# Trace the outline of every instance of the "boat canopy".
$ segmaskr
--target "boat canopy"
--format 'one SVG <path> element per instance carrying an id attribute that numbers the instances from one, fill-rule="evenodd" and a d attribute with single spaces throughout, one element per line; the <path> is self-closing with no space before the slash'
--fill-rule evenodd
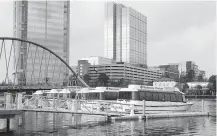
<path id="1" fill-rule="evenodd" d="M 34 93 L 32 94 L 38 94 L 36 95 L 43 94 L 42 90 L 39 90 Z"/>
<path id="2" fill-rule="evenodd" d="M 123 92 L 134 92 L 139 90 L 137 89 L 125 88 L 122 88 L 118 91 Z"/>
<path id="3" fill-rule="evenodd" d="M 46 93 L 58 93 L 57 89 L 50 89 L 52 90 Z"/>
<path id="4" fill-rule="evenodd" d="M 57 93 L 72 93 L 67 89 L 61 89 L 63 90 Z"/>

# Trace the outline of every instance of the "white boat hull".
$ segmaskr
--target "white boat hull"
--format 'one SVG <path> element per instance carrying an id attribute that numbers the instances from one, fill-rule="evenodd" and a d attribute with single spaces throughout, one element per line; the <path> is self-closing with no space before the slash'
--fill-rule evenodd
<path id="1" fill-rule="evenodd" d="M 91 111 L 91 112 L 95 111 L 102 112 L 102 111 L 107 112 L 105 111 L 111 112 L 130 113 L 132 108 L 133 109 L 136 114 L 142 114 L 143 112 L 143 101 L 131 101 L 125 102 L 127 101 L 117 102 L 107 102 L 107 104 L 104 103 L 106 103 L 105 100 L 103 105 L 102 102 L 95 100 L 97 101 L 92 102 L 88 102 L 80 105 L 82 111 Z M 190 109 L 193 104 L 194 103 L 186 102 L 187 103 L 179 102 L 160 102 L 150 101 L 146 101 L 145 104 L 145 113 L 148 114 L 162 113 L 173 112 L 184 112 Z"/>
<path id="2" fill-rule="evenodd" d="M 162 102 L 150 101 L 146 101 L 145 104 L 145 113 L 150 114 L 159 113 L 176 112 L 183 112 L 189 110 L 193 104 L 194 103 L 186 102 L 187 103 L 179 102 Z M 124 104 L 123 105 L 123 111 L 130 113 L 132 108 L 134 109 L 135 113 L 143 113 L 143 101 L 129 101 L 127 102 L 125 101 L 120 103 Z"/>

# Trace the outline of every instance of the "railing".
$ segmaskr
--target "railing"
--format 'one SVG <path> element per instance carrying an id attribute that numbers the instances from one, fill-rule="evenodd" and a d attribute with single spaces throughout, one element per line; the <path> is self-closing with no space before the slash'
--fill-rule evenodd
<path id="1" fill-rule="evenodd" d="M 24 95 L 22 97 L 22 93 L 16 95 L 16 96 L 15 100 L 11 103 L 10 108 L 14 109 L 27 110 L 37 110 L 59 112 L 64 112 L 83 113 L 108 115 L 109 114 L 122 116 L 130 113 L 133 108 L 133 112 L 136 111 L 141 110 L 141 105 L 130 104 L 124 103 L 120 103 L 115 101 L 97 100 L 87 100 L 75 99 L 65 98 L 53 97 L 51 98 L 46 96 Z M 8 101 L 6 100 L 5 106 L 5 108 L 7 108 L 10 106 L 6 106 L 10 102 L 6 102 Z"/>

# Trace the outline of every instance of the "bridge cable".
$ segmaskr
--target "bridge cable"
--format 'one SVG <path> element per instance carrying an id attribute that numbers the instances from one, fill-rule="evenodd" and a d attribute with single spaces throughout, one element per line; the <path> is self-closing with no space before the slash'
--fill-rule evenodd
<path id="1" fill-rule="evenodd" d="M 41 60 L 40 68 L 38 81 L 39 83 L 39 79 L 41 78 L 41 69 L 43 58 L 44 54 L 44 50 L 43 48 L 43 52 Z"/>
<path id="2" fill-rule="evenodd" d="M 26 60 L 24 69 L 25 75 L 25 81 L 27 85 L 27 76 L 26 78 L 27 70 L 27 60 L 29 59 L 29 55 L 30 43 L 27 44 L 29 45 L 28 48 L 26 55 L 26 59 L 24 60 Z"/>
<path id="3" fill-rule="evenodd" d="M 4 39 L 3 38 L 1 46 L 2 45 L 1 47 L 0 58 L 1 60 L 1 56 L 3 48 Z"/>
<path id="4" fill-rule="evenodd" d="M 6 76 L 8 80 L 8 84 L 9 82 L 8 71 L 10 63 L 11 54 L 12 50 L 12 48 L 13 40 L 12 42 L 10 50 L 10 53 L 8 63 L 7 65 L 6 63 L 7 67 L 7 71 Z M 5 52 L 5 54 L 6 54 L 6 53 Z M 6 79 L 5 78 L 5 80 L 6 80 Z"/>
<path id="5" fill-rule="evenodd" d="M 62 62 L 59 70 L 59 76 L 60 78 L 60 73 L 62 73 Z M 64 81 L 63 79 L 62 81 Z M 63 76 L 63 78 L 64 78 L 64 77 Z M 60 79 L 60 81 L 61 81 L 61 80 Z"/>
<path id="6" fill-rule="evenodd" d="M 52 53 L 49 53 L 49 57 L 46 63 L 47 63 L 46 70 L 45 72 L 46 74 L 47 79 L 48 77 L 49 64 L 50 60 L 49 62 L 51 54 Z"/>
<path id="7" fill-rule="evenodd" d="M 36 50 L 34 59 L 33 66 L 33 70 L 31 75 L 31 79 L 32 81 L 32 76 L 34 72 L 35 68 L 35 62 L 36 54 L 38 50 L 38 46 L 37 45 Z M 34 76 L 35 77 L 35 73 Z M 37 79 L 33 79 L 35 80 Z"/>
<path id="8" fill-rule="evenodd" d="M 16 63 L 15 74 L 16 78 L 17 76 L 17 69 L 19 61 L 20 56 L 20 52 L 18 54 L 18 59 Z M 19 51 L 20 51 L 21 47 L 21 46 L 20 44 Z M 21 43 L 22 45 L 22 40 Z M 15 55 L 15 57 L 16 57 L 16 56 Z"/>
<path id="9" fill-rule="evenodd" d="M 52 74 L 53 83 L 55 81 L 54 78 L 55 76 L 54 75 L 56 64 L 56 56 L 54 59 L 55 62 L 54 63 L 53 76 Z"/>

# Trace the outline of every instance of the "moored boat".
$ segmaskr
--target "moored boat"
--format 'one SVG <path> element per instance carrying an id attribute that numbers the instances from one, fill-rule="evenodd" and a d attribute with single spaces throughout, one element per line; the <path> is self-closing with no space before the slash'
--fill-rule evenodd
<path id="1" fill-rule="evenodd" d="M 141 85 L 129 85 L 129 87 L 120 89 L 118 97 L 117 102 L 123 104 L 123 109 L 119 109 L 120 111 L 129 112 L 133 105 L 136 113 L 142 113 L 143 111 L 143 105 L 144 101 L 142 100 L 145 100 L 145 112 L 148 113 L 155 113 L 176 112 L 181 112 L 189 110 L 193 103 L 189 102 L 185 99 L 185 95 L 182 91 L 181 93 L 178 88 L 174 87 L 157 87 Z"/>

